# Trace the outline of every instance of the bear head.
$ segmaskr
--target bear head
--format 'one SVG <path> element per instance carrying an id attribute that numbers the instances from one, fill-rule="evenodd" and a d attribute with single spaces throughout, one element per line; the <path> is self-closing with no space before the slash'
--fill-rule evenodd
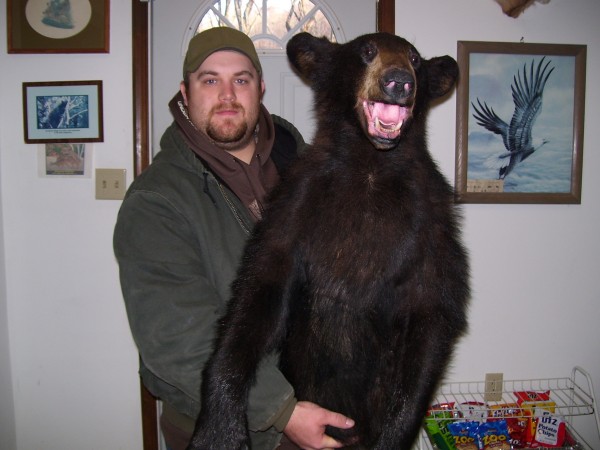
<path id="1" fill-rule="evenodd" d="M 387 150 L 396 147 L 415 119 L 423 115 L 432 99 L 443 96 L 452 89 L 458 76 L 458 67 L 456 61 L 448 55 L 427 60 L 421 57 L 416 48 L 403 38 L 387 33 L 377 33 L 364 35 L 344 44 L 333 43 L 325 38 L 318 38 L 306 33 L 296 34 L 287 44 L 287 53 L 289 61 L 302 78 L 310 85 L 314 93 L 315 109 L 320 126 L 336 129 L 342 119 L 349 121 L 353 127 L 358 122 L 364 134 L 377 150 Z"/>

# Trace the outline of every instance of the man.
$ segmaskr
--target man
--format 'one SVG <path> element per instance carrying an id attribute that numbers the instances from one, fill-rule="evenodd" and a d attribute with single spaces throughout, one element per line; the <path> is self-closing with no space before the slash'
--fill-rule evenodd
<path id="1" fill-rule="evenodd" d="M 132 333 L 140 354 L 140 372 L 144 385 L 164 403 L 160 427 L 170 450 L 184 449 L 191 436 L 200 405 L 201 371 L 211 353 L 216 321 L 223 313 L 245 242 L 255 222 L 260 219 L 266 195 L 285 173 L 285 167 L 304 146 L 303 139 L 293 126 L 279 117 L 271 116 L 261 102 L 265 87 L 260 62 L 251 40 L 241 32 L 228 28 L 214 28 L 196 35 L 190 42 L 185 59 L 180 90 L 168 104 L 175 120 L 161 138 L 161 149 L 150 166 L 130 186 L 119 213 L 114 235 L 114 249 L 119 264 L 121 285 Z M 282 436 L 305 449 L 337 448 L 342 445 L 323 433 L 327 424 L 348 429 L 354 423 L 344 416 L 295 399 L 293 389 L 278 370 L 276 355 L 272 355 L 259 368 L 256 384 L 250 392 L 248 418 L 253 450 L 276 449 Z"/>

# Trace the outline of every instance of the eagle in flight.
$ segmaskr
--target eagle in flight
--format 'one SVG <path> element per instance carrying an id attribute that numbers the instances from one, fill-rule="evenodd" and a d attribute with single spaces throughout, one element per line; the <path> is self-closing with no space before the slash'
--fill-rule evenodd
<path id="1" fill-rule="evenodd" d="M 471 103 L 475 112 L 473 116 L 476 120 L 477 124 L 496 134 L 501 135 L 507 152 L 501 154 L 498 158 L 500 165 L 498 178 L 503 179 L 521 162 L 527 158 L 548 141 L 543 139 L 539 145 L 534 147 L 532 136 L 532 128 L 535 121 L 541 111 L 543 91 L 546 83 L 554 67 L 549 68 L 551 61 L 543 57 L 536 66 L 533 59 L 528 74 L 527 65 L 523 65 L 522 76 L 520 71 L 513 77 L 513 82 L 511 87 L 513 100 L 515 107 L 510 124 L 505 123 L 486 102 L 481 102 L 477 97 L 477 105 Z"/>

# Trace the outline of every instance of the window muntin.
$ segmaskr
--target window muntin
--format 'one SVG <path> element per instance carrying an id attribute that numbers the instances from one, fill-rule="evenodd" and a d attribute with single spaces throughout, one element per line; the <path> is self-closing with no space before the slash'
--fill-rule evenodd
<path id="1" fill-rule="evenodd" d="M 279 53 L 283 51 L 288 40 L 295 34 L 302 32 L 308 32 L 316 36 L 324 36 L 333 41 L 340 41 L 341 30 L 334 17 L 323 2 L 307 0 L 217 0 L 201 11 L 194 22 L 198 24 L 194 29 L 194 34 L 213 27 L 224 26 L 235 28 L 247 34 L 253 41 L 257 49 L 266 52 L 274 52 Z"/>

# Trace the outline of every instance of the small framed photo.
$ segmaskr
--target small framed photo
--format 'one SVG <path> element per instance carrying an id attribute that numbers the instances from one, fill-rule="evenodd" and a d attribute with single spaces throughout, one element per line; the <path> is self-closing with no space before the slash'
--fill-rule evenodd
<path id="1" fill-rule="evenodd" d="M 39 143 L 62 142 L 68 143 L 103 142 L 103 137 L 102 81 L 94 81 L 35 82 L 23 82 L 24 139 L 26 143 Z"/>
<path id="2" fill-rule="evenodd" d="M 7 0 L 8 53 L 109 53 L 109 0 Z"/>
<path id="3" fill-rule="evenodd" d="M 457 201 L 465 203 L 514 203 L 581 204 L 581 184 L 585 99 L 586 61 L 586 45 L 540 44 L 458 41 L 458 60 L 460 76 L 457 92 L 456 167 L 455 187 Z"/>
<path id="4" fill-rule="evenodd" d="M 93 144 L 89 143 L 47 143 L 38 145 L 38 173 L 40 177 L 49 178 L 91 178 L 91 171 L 93 156 Z"/>

